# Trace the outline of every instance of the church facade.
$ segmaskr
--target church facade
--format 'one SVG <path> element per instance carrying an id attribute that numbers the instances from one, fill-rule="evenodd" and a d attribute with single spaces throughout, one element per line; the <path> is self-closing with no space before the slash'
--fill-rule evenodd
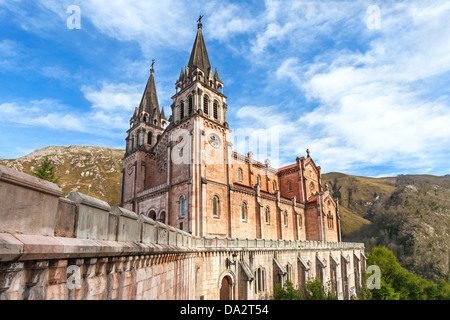
<path id="1" fill-rule="evenodd" d="M 160 109 L 155 83 L 155 72 L 152 65 L 151 73 L 141 101 L 131 118 L 126 140 L 126 151 L 123 163 L 120 206 L 196 236 L 259 239 L 305 240 L 314 241 L 341 241 L 339 205 L 322 183 L 320 166 L 316 165 L 307 151 L 307 157 L 297 157 L 293 164 L 280 168 L 271 167 L 269 158 L 262 163 L 253 158 L 252 151 L 245 155 L 234 152 L 227 120 L 228 104 L 223 90 L 224 86 L 217 69 L 212 70 L 202 32 L 202 25 L 200 22 L 188 64 L 181 71 L 177 81 L 170 119 L 166 119 L 164 109 Z"/>

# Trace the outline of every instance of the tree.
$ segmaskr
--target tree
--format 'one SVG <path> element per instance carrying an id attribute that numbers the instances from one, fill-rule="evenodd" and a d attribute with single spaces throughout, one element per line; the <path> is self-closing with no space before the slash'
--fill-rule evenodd
<path id="1" fill-rule="evenodd" d="M 337 300 L 337 298 L 332 292 L 329 285 L 326 294 L 323 291 L 321 282 L 317 279 L 309 279 L 306 284 L 305 291 L 304 295 L 300 290 L 294 288 L 292 282 L 288 280 L 285 282 L 285 286 L 283 289 L 278 283 L 274 289 L 274 295 L 272 296 L 272 300 Z"/>
<path id="2" fill-rule="evenodd" d="M 33 175 L 41 179 L 56 183 L 59 181 L 59 177 L 55 177 L 55 171 L 54 173 L 55 168 L 52 164 L 52 162 L 47 158 L 49 157 L 45 157 L 42 161 L 41 164 L 32 171 L 32 175 Z"/>
<path id="3" fill-rule="evenodd" d="M 450 299 L 450 284 L 442 280 L 440 283 L 434 283 L 422 278 L 403 268 L 398 262 L 393 252 L 384 247 L 374 247 L 368 255 L 367 265 L 377 265 L 381 271 L 381 284 L 380 289 L 369 290 L 365 287 L 367 274 L 363 274 L 363 287 L 359 296 L 360 299 L 375 300 L 446 300 Z"/>

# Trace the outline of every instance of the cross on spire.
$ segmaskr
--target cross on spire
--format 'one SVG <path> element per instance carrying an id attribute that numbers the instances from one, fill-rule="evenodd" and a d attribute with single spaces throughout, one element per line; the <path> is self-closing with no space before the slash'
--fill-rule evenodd
<path id="1" fill-rule="evenodd" d="M 155 59 L 152 59 L 151 69 L 152 73 L 154 71 L 154 67 Z"/>
<path id="2" fill-rule="evenodd" d="M 200 14 L 199 17 L 198 21 L 197 19 L 198 27 L 199 28 L 203 27 L 202 26 L 201 19 L 205 16 Z"/>

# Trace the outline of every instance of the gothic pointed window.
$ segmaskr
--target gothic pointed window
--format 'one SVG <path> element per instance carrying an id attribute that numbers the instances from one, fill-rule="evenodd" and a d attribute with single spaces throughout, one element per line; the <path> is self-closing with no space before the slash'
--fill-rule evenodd
<path id="1" fill-rule="evenodd" d="M 269 210 L 269 207 L 266 207 L 265 212 L 265 220 L 268 225 L 270 220 L 269 216 L 270 212 Z"/>
<path id="2" fill-rule="evenodd" d="M 257 185 L 261 186 L 261 178 L 259 174 L 257 177 Z"/>
<path id="3" fill-rule="evenodd" d="M 184 117 L 184 102 L 181 102 L 180 107 L 180 119 L 181 121 Z"/>
<path id="4" fill-rule="evenodd" d="M 218 197 L 216 196 L 214 196 L 213 199 L 213 216 L 218 217 L 219 215 L 218 209 L 219 201 Z"/>
<path id="5" fill-rule="evenodd" d="M 216 119 L 217 121 L 218 117 L 218 102 L 216 101 L 214 101 L 213 106 L 213 115 L 214 119 Z"/>
<path id="6" fill-rule="evenodd" d="M 188 101 L 188 111 L 189 115 L 193 113 L 193 96 L 191 96 L 193 95 L 189 96 Z"/>
<path id="7" fill-rule="evenodd" d="M 241 206 L 241 217 L 243 221 L 246 221 L 247 219 L 247 206 L 245 202 L 243 202 Z"/>
<path id="8" fill-rule="evenodd" d="M 276 183 L 277 182 L 273 181 L 273 192 L 277 191 L 276 190 Z"/>
<path id="9" fill-rule="evenodd" d="M 242 181 L 242 170 L 240 169 L 239 168 L 237 172 L 238 180 L 238 181 Z"/>
<path id="10" fill-rule="evenodd" d="M 209 99 L 208 96 L 205 95 L 204 97 L 203 110 L 204 114 L 206 115 L 210 114 L 208 112 Z"/>
<path id="11" fill-rule="evenodd" d="M 284 225 L 287 226 L 288 224 L 288 214 L 286 210 L 284 213 Z"/>
<path id="12" fill-rule="evenodd" d="M 180 199 L 180 216 L 184 217 L 185 215 L 185 200 L 184 196 L 181 196 Z"/>

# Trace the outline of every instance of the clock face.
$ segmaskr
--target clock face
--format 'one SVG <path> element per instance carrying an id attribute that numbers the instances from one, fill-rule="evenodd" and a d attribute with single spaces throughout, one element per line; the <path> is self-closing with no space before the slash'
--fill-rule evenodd
<path id="1" fill-rule="evenodd" d="M 213 146 L 214 148 L 218 148 L 220 144 L 220 139 L 218 135 L 214 134 L 210 134 L 209 138 L 208 140 L 212 147 Z"/>

